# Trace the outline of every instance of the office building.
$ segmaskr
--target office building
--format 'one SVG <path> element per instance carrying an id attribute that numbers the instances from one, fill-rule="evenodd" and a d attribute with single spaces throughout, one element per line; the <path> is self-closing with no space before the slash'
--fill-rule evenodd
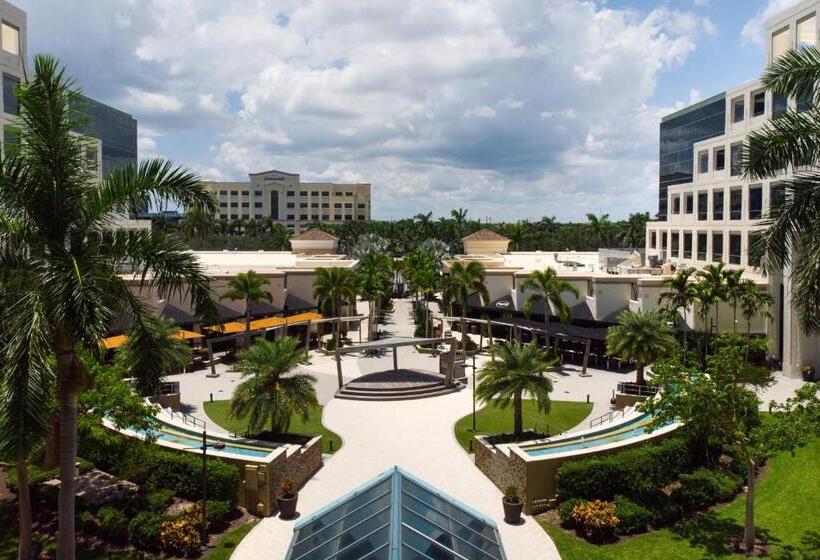
<path id="1" fill-rule="evenodd" d="M 219 203 L 219 217 L 224 220 L 235 219 L 260 219 L 269 218 L 298 234 L 314 223 L 338 223 L 369 220 L 371 215 L 371 185 L 367 183 L 342 184 L 334 183 L 302 182 L 299 175 L 275 170 L 249 174 L 249 182 L 206 182 L 206 186 L 213 194 Z"/>

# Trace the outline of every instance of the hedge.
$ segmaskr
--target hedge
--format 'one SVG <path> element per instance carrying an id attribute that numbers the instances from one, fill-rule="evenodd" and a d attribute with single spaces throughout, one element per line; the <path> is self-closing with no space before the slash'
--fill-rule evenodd
<path id="1" fill-rule="evenodd" d="M 589 500 L 605 500 L 610 501 L 618 494 L 643 503 L 649 503 L 661 499 L 659 494 L 662 487 L 678 478 L 681 473 L 688 472 L 697 467 L 700 454 L 696 453 L 691 443 L 681 436 L 669 438 L 656 444 L 636 447 L 607 455 L 564 462 L 559 468 L 556 477 L 556 489 L 562 501 L 574 498 Z"/>
<path id="2" fill-rule="evenodd" d="M 718 502 L 725 502 L 730 500 L 735 496 L 743 482 L 733 474 L 702 468 L 690 474 L 681 475 L 680 479 L 681 485 L 672 492 L 670 497 L 673 502 L 679 505 L 683 511 L 690 512 L 704 509 Z"/>
<path id="3" fill-rule="evenodd" d="M 615 500 L 615 511 L 619 521 L 615 531 L 619 535 L 628 535 L 640 533 L 647 531 L 648 527 L 654 523 L 656 516 L 653 511 L 622 496 L 617 496 Z"/>
<path id="4" fill-rule="evenodd" d="M 128 526 L 128 533 L 130 543 L 137 548 L 148 551 L 159 552 L 161 545 L 160 538 L 162 523 L 172 518 L 164 515 L 148 511 L 144 511 L 137 514 L 131 521 Z"/>

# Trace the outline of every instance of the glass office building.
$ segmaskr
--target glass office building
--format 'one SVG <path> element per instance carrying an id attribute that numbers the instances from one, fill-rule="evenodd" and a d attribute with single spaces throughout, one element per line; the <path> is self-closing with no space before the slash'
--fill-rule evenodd
<path id="1" fill-rule="evenodd" d="M 358 489 L 305 519 L 296 525 L 286 560 L 429 560 L 433 559 L 472 560 L 506 560 L 495 523 L 443 494 L 399 468 L 394 467 Z"/>
<path id="2" fill-rule="evenodd" d="M 89 122 L 80 132 L 99 139 L 102 145 L 102 173 L 104 178 L 115 169 L 128 163 L 136 165 L 138 160 L 137 141 L 137 121 L 129 114 L 89 98 L 83 97 L 84 111 L 88 114 Z"/>
<path id="3" fill-rule="evenodd" d="M 667 200 L 668 186 L 693 182 L 694 143 L 725 134 L 725 93 L 721 93 L 662 118 L 660 129 L 659 188 L 658 220 L 665 221 L 668 215 Z"/>

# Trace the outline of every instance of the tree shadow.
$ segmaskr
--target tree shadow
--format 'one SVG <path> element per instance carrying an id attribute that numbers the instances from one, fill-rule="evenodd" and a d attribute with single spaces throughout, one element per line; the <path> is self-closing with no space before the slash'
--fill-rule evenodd
<path id="1" fill-rule="evenodd" d="M 713 512 L 708 512 L 681 522 L 670 528 L 674 539 L 688 541 L 693 548 L 703 548 L 710 557 L 729 557 L 736 553 L 731 547 L 731 541 L 742 538 L 744 526 L 734 520 L 718 516 Z M 757 538 L 770 545 L 780 543 L 779 539 L 771 534 L 767 529 L 758 527 L 756 531 Z"/>

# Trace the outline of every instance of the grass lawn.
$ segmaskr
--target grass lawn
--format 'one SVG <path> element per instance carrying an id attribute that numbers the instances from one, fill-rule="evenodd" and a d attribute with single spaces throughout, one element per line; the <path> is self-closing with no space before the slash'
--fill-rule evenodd
<path id="1" fill-rule="evenodd" d="M 592 411 L 592 404 L 570 401 L 552 401 L 551 411 L 547 414 L 539 413 L 534 400 L 523 400 L 523 425 L 525 430 L 531 430 L 552 435 L 565 431 L 581 422 Z M 470 451 L 470 443 L 475 435 L 506 433 L 512 432 L 513 426 L 513 409 L 501 409 L 490 405 L 480 409 L 476 414 L 476 432 L 470 431 L 472 427 L 472 414 L 463 417 L 456 422 L 454 429 L 457 440 L 464 449 Z"/>
<path id="2" fill-rule="evenodd" d="M 795 455 L 782 454 L 770 459 L 766 475 L 756 489 L 756 522 L 759 537 L 765 537 L 768 541 L 773 555 L 793 548 L 807 554 L 793 558 L 814 558 L 820 549 L 820 531 L 817 524 L 820 519 L 820 478 L 816 475 L 820 461 L 820 437 L 810 444 L 796 451 Z M 745 497 L 741 495 L 734 501 L 711 512 L 673 527 L 634 537 L 612 545 L 596 546 L 579 539 L 542 520 L 543 527 L 553 539 L 563 560 L 646 560 L 726 558 L 742 558 L 726 550 L 725 544 L 731 535 L 742 535 Z"/>
<path id="3" fill-rule="evenodd" d="M 250 521 L 225 534 L 219 541 L 215 548 L 212 549 L 203 557 L 207 560 L 228 560 L 233 553 L 239 543 L 250 531 L 256 525 L 255 521 Z"/>
<path id="4" fill-rule="evenodd" d="M 332 453 L 338 450 L 342 444 L 342 440 L 340 436 L 325 427 L 321 422 L 323 407 L 320 405 L 313 409 L 307 422 L 303 422 L 301 418 L 296 415 L 292 418 L 289 431 L 293 433 L 323 436 L 322 443 L 323 453 Z M 204 407 L 205 412 L 212 421 L 226 430 L 239 434 L 246 433 L 247 421 L 230 417 L 229 413 L 230 400 L 219 400 L 221 401 L 205 402 Z"/>

